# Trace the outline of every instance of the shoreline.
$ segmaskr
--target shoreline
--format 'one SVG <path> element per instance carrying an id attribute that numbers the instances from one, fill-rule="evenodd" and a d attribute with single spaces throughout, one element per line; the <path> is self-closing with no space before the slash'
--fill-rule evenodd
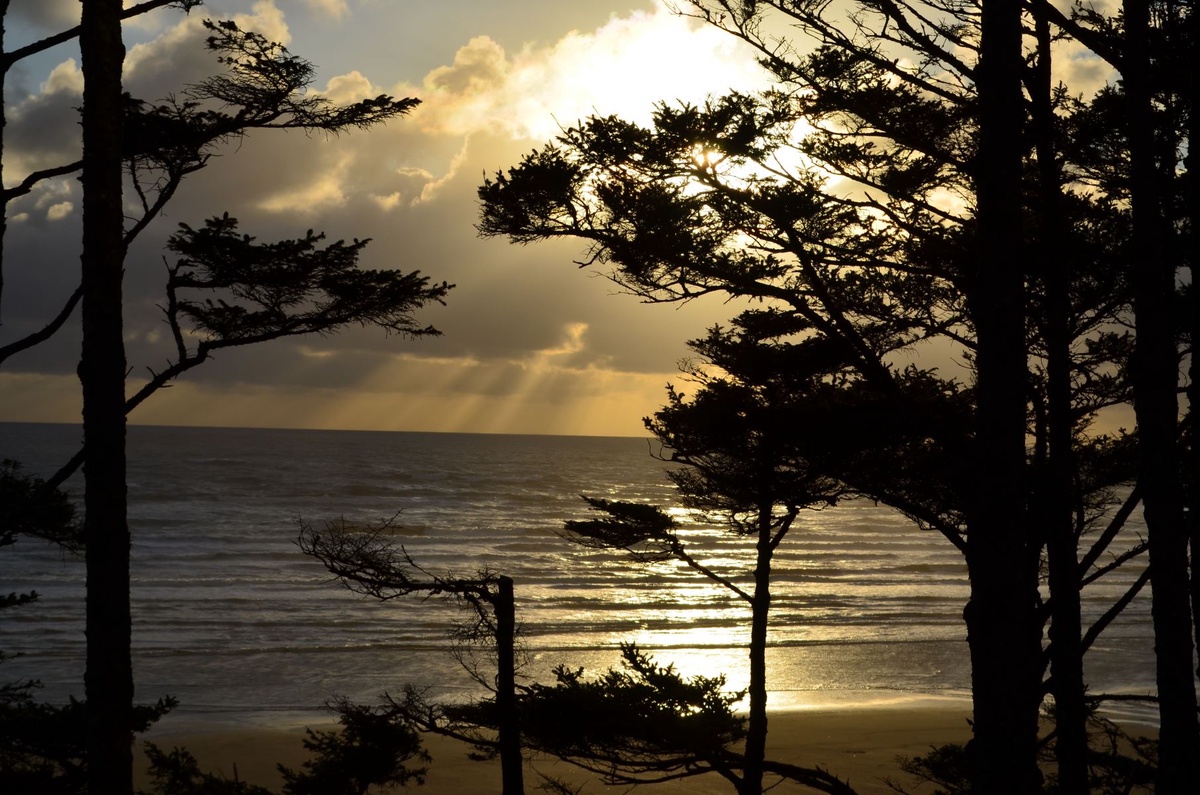
<path id="1" fill-rule="evenodd" d="M 900 771 L 897 758 L 919 756 L 938 745 L 966 742 L 970 736 L 970 701 L 962 696 L 874 690 L 855 696 L 847 692 L 825 691 L 803 704 L 772 709 L 769 713 L 768 756 L 775 760 L 825 770 L 849 782 L 859 795 L 895 795 L 882 779 L 887 775 L 902 783 L 914 783 Z M 321 721 L 306 720 L 302 714 L 243 715 L 236 721 L 233 713 L 182 716 L 179 722 L 169 717 L 138 740 L 153 742 L 167 752 L 177 746 L 186 748 L 197 758 L 201 769 L 277 790 L 281 783 L 276 762 L 298 770 L 307 756 L 302 746 L 305 726 L 323 730 L 337 726 L 326 713 Z M 470 761 L 467 746 L 439 736 L 424 735 L 423 741 L 432 758 L 425 785 L 411 787 L 409 791 L 431 795 L 473 795 L 500 790 L 499 761 Z M 612 791 L 597 778 L 560 761 L 543 757 L 526 763 L 526 789 L 533 792 L 541 780 L 539 774 L 561 777 L 574 785 L 584 784 L 583 795 Z M 733 793 L 732 785 L 713 773 L 706 776 L 655 785 L 655 791 L 671 795 Z M 1134 734 L 1156 733 L 1156 727 L 1131 719 L 1122 724 Z M 138 786 L 147 786 L 143 764 L 139 764 Z"/>
<path id="2" fill-rule="evenodd" d="M 768 753 L 771 758 L 808 767 L 820 767 L 849 782 L 862 795 L 880 795 L 891 792 L 881 780 L 884 775 L 901 776 L 895 757 L 920 755 L 936 744 L 967 741 L 969 705 L 933 705 L 922 701 L 921 706 L 892 704 L 836 709 L 816 707 L 772 711 L 769 716 Z M 167 751 L 176 746 L 187 748 L 197 759 L 201 769 L 274 789 L 282 783 L 274 764 L 278 762 L 297 770 L 306 757 L 302 747 L 303 727 L 210 724 L 205 729 L 198 725 L 166 730 L 161 726 L 141 737 Z M 411 790 L 429 795 L 469 795 L 500 790 L 499 761 L 480 762 L 467 759 L 468 746 L 441 737 L 424 735 L 423 742 L 433 758 L 425 784 Z M 608 790 L 598 779 L 556 759 L 541 757 L 526 763 L 526 786 L 533 792 L 542 774 L 563 778 L 575 784 L 585 783 L 584 795 Z M 733 792 L 727 781 L 712 775 L 655 785 L 655 791 L 675 795 Z M 328 722 L 311 728 L 328 729 L 336 724 Z M 138 785 L 147 784 L 143 775 Z"/>
<path id="3" fill-rule="evenodd" d="M 864 690 L 769 691 L 768 715 L 772 717 L 811 713 L 855 712 L 865 710 L 906 710 L 919 711 L 953 709 L 969 712 L 971 707 L 970 694 L 954 691 L 935 693 L 879 689 Z M 156 738 L 182 734 L 193 735 L 232 730 L 302 732 L 305 727 L 322 728 L 337 724 L 330 710 L 310 708 L 267 710 L 214 708 L 209 710 L 189 708 L 185 705 L 170 713 L 141 737 L 152 741 Z"/>

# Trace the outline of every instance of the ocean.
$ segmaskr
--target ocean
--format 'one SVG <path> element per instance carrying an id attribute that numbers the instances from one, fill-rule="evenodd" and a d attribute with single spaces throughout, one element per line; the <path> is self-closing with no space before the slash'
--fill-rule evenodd
<path id="1" fill-rule="evenodd" d="M 394 540 L 428 571 L 468 576 L 484 568 L 514 578 L 528 680 L 549 681 L 557 664 L 597 673 L 619 664 L 619 645 L 629 641 L 686 675 L 726 676 L 729 689 L 742 689 L 747 678 L 748 607 L 678 562 L 637 565 L 621 554 L 584 549 L 559 536 L 564 521 L 588 514 L 580 495 L 654 503 L 674 512 L 690 548 L 704 563 L 745 584 L 751 577 L 752 544 L 673 506 L 671 487 L 648 439 L 131 426 L 128 437 L 135 675 L 138 699 L 147 703 L 169 693 L 181 702 L 171 722 L 295 725 L 323 718 L 322 705 L 339 695 L 368 702 L 411 683 L 449 701 L 480 692 L 451 655 L 448 634 L 464 615 L 454 604 L 415 596 L 381 602 L 345 591 L 295 545 L 301 524 L 393 522 Z M 962 610 L 969 592 L 965 563 L 953 545 L 883 506 L 860 501 L 803 513 L 776 555 L 768 664 L 772 709 L 855 706 L 969 698 L 970 673 Z M 37 590 L 38 603 L 0 613 L 0 651 L 21 656 L 0 666 L 0 681 L 40 678 L 45 701 L 83 695 L 83 562 L 37 541 L 24 539 L 0 552 L 0 592 Z M 1100 638 L 1086 660 L 1091 692 L 1153 693 L 1155 689 L 1148 588 Z M 0 423 L 0 457 L 20 459 L 31 473 L 48 476 L 78 448 L 80 430 L 68 425 Z M 1139 574 L 1130 567 L 1085 590 L 1085 620 L 1099 616 Z M 1124 707 L 1118 716 L 1153 719 L 1144 708 Z M 1125 545 L 1136 542 L 1137 526 L 1127 531 Z M 81 494 L 78 476 L 67 487 Z"/>

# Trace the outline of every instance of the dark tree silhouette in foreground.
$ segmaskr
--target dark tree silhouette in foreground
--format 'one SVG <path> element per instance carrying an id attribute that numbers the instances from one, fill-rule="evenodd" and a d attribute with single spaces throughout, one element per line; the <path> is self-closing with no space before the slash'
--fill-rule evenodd
<path id="1" fill-rule="evenodd" d="M 421 749 L 419 735 L 410 726 L 393 721 L 387 712 L 342 701 L 333 705 L 339 715 L 339 729 L 334 731 L 308 731 L 303 747 L 315 757 L 305 762 L 299 772 L 279 765 L 284 780 L 283 795 L 366 795 L 374 787 L 386 788 L 393 786 L 407 787 L 410 783 L 423 784 L 426 768 L 408 769 L 407 764 L 411 759 L 426 764 L 430 757 Z"/>
<path id="2" fill-rule="evenodd" d="M 304 526 L 299 541 L 302 551 L 320 560 L 350 591 L 385 600 L 416 594 L 451 598 L 466 606 L 471 619 L 454 631 L 456 657 L 491 697 L 461 704 L 431 704 L 423 689 L 408 683 L 398 698 L 384 693 L 384 708 L 396 724 L 454 739 L 481 750 L 483 759 L 500 755 L 504 795 L 523 793 L 524 752 L 547 754 L 598 775 L 608 784 L 635 785 L 669 781 L 717 773 L 743 793 L 747 779 L 761 781 L 763 772 L 834 795 L 854 795 L 854 789 L 827 771 L 764 759 L 760 750 L 738 751 L 734 746 L 747 741 L 746 720 L 732 711 L 746 693 L 726 691 L 724 677 L 696 677 L 685 681 L 671 666 L 661 666 L 632 646 L 622 646 L 623 667 L 589 679 L 582 669 L 555 668 L 555 684 L 516 682 L 515 611 L 511 579 L 484 571 L 471 578 L 432 574 L 417 564 L 405 549 L 386 541 L 386 528 L 356 528 L 339 522 L 320 531 Z M 648 525 L 659 527 L 670 520 L 650 506 L 605 503 L 617 520 L 595 522 L 622 536 Z M 496 671 L 494 679 L 482 670 L 474 652 L 482 648 L 488 652 Z M 573 792 L 567 782 L 543 776 L 544 786 L 559 792 Z"/>
<path id="3" fill-rule="evenodd" d="M 294 129 L 332 133 L 376 125 L 409 111 L 418 101 L 381 96 L 342 107 L 307 91 L 315 68 L 285 48 L 231 22 L 208 22 L 208 45 L 225 71 L 157 105 L 124 97 L 121 88 L 121 19 L 165 4 L 152 1 L 124 11 L 119 1 L 85 3 L 81 27 L 6 55 L 4 66 L 79 34 L 84 68 L 83 160 L 33 173 L 3 193 L 7 202 L 32 190 L 40 181 L 81 171 L 84 185 L 83 280 L 44 329 L 0 347 L 0 360 L 38 345 L 58 332 L 81 300 L 83 305 L 83 354 L 79 370 L 84 399 L 84 448 L 45 484 L 53 490 L 84 465 L 86 554 L 88 559 L 87 635 L 88 757 L 92 792 L 132 792 L 132 676 L 129 605 L 129 533 L 125 517 L 124 436 L 126 413 L 178 375 L 206 360 L 212 350 L 295 335 L 333 333 L 348 324 L 372 325 L 411 336 L 437 333 L 412 321 L 411 312 L 430 301 L 440 301 L 451 285 L 433 283 L 416 273 L 358 271 L 355 264 L 365 241 L 319 246 L 322 236 L 309 232 L 299 240 L 260 245 L 238 233 L 234 218 L 215 218 L 198 231 L 184 225 L 169 246 L 181 258 L 169 268 L 165 310 L 178 357 L 131 398 L 124 395 L 126 367 L 122 335 L 122 274 L 127 247 L 162 211 L 185 177 L 203 167 L 221 145 L 257 128 Z M 143 212 L 126 226 L 121 188 L 127 179 Z"/>
<path id="4" fill-rule="evenodd" d="M 124 216 L 122 190 L 123 109 L 121 76 L 125 51 L 121 36 L 121 0 L 96 0 L 82 5 L 80 48 L 84 85 L 81 118 L 83 151 L 82 170 L 82 350 L 78 371 L 83 399 L 84 470 L 85 474 L 84 520 L 87 573 L 85 691 L 88 701 L 88 791 L 94 795 L 132 792 L 133 683 L 129 565 L 131 541 L 127 519 L 124 388 L 127 369 L 123 335 Z"/>
<path id="5" fill-rule="evenodd" d="M 845 390 L 838 402 L 865 414 L 879 439 L 873 449 L 816 433 L 805 454 L 814 470 L 899 510 L 964 550 L 980 595 L 966 615 L 980 682 L 975 761 L 1017 789 L 1034 786 L 1038 708 L 1048 687 L 1062 700 L 1062 778 L 1076 790 L 1087 701 L 1082 680 L 1067 673 L 1145 583 L 1142 577 L 1090 627 L 1075 626 L 1081 589 L 1146 551 L 1144 545 L 1113 546 L 1141 493 L 1122 500 L 1114 490 L 1132 481 L 1127 435 L 1098 435 L 1092 427 L 1103 410 L 1129 404 L 1130 303 L 1128 218 L 1122 208 L 1125 174 L 1119 117 L 1110 115 L 1113 92 L 1100 92 L 1090 104 L 1059 90 L 1052 93 L 1053 135 L 1042 135 L 1040 156 L 1049 160 L 1040 185 L 1022 178 L 1039 164 L 1026 156 L 1012 168 L 1012 152 L 1027 152 L 1020 80 L 1034 80 L 1034 69 L 1019 72 L 1014 89 L 1011 6 L 1001 54 L 996 114 L 1001 142 L 988 132 L 1006 171 L 982 164 L 978 7 L 939 4 L 864 4 L 846 21 L 827 4 L 695 2 L 695 14 L 754 45 L 782 86 L 755 98 L 733 94 L 701 105 L 660 105 L 649 128 L 611 117 L 588 119 L 482 186 L 480 232 L 521 242 L 573 237 L 589 245 L 581 264 L 603 267 L 617 284 L 649 303 L 688 301 L 712 293 L 757 301 L 796 340 L 820 340 L 841 359 L 821 388 Z M 915 363 L 915 351 L 945 350 L 967 364 L 959 380 Z M 809 53 L 776 36 L 764 8 L 823 44 Z M 1052 243 L 1063 256 L 1052 269 L 1013 271 L 1033 247 Z M 1037 589 L 1044 553 L 1052 557 L 1051 599 L 1044 603 Z M 1065 481 L 1063 461 L 1069 466 L 1070 494 L 1049 494 L 1044 483 Z M 1055 659 L 1064 676 L 1044 678 L 1045 659 Z M 908 62 L 881 55 L 881 45 L 909 53 Z M 1032 246 L 1016 251 L 1015 221 Z M 1054 627 L 1047 657 L 1041 644 L 1046 621 Z"/>
<path id="6" fill-rule="evenodd" d="M 365 795 L 369 792 L 424 783 L 425 767 L 408 767 L 411 760 L 424 764 L 430 760 L 421 748 L 419 737 L 409 726 L 396 722 L 384 711 L 339 701 L 332 705 L 339 717 L 339 729 L 330 731 L 307 730 L 302 747 L 312 755 L 299 771 L 277 765 L 284 780 L 281 795 Z M 188 751 L 177 747 L 168 752 L 147 741 L 145 750 L 150 763 L 151 789 L 141 795 L 272 795 L 269 789 L 239 781 L 235 770 L 234 778 L 202 771 L 197 761 Z"/>
<path id="7" fill-rule="evenodd" d="M 1173 162 L 1164 162 L 1161 130 L 1156 129 L 1156 95 L 1151 51 L 1151 1 L 1125 0 L 1122 4 L 1124 29 L 1123 72 L 1126 105 L 1129 170 L 1129 198 L 1132 221 L 1131 273 L 1135 288 L 1136 344 L 1133 366 L 1134 407 L 1137 415 L 1140 470 L 1138 483 L 1143 491 L 1149 547 L 1157 681 L 1160 701 L 1160 772 L 1156 791 L 1162 795 L 1190 793 L 1200 790 L 1200 724 L 1197 719 L 1196 662 L 1189 580 L 1188 535 L 1180 473 L 1178 406 L 1179 359 L 1175 311 L 1176 273 L 1181 264 L 1172 253 L 1172 226 L 1167 207 L 1171 200 L 1161 170 L 1174 171 Z M 1171 19 L 1171 3 L 1157 10 L 1163 19 Z M 1191 578 L 1198 577 L 1193 560 Z"/>
<path id="8" fill-rule="evenodd" d="M 746 779 L 765 773 L 825 794 L 855 795 L 852 787 L 828 771 L 765 759 L 751 759 L 736 747 L 747 742 L 746 720 L 732 710 L 746 693 L 726 691 L 724 676 L 683 678 L 672 666 L 662 666 L 632 645 L 623 645 L 623 667 L 586 679 L 582 669 L 557 668 L 555 685 L 534 684 L 523 691 L 520 700 L 523 740 L 527 747 L 551 755 L 601 776 L 610 785 L 643 785 L 716 774 L 732 783 L 736 791 L 744 791 Z"/>
<path id="9" fill-rule="evenodd" d="M 805 417 L 824 407 L 827 394 L 814 398 L 818 385 L 842 359 L 819 340 L 767 346 L 765 340 L 791 336 L 792 326 L 768 312 L 747 312 L 738 320 L 736 332 L 714 328 L 707 337 L 690 345 L 703 359 L 690 370 L 698 391 L 690 398 L 670 387 L 668 405 L 645 423 L 675 462 L 687 465 L 666 473 L 676 486 L 679 502 L 747 542 L 754 551 L 750 572 L 719 571 L 701 562 L 702 557 L 687 540 L 685 530 L 658 507 L 585 498 L 604 518 L 566 522 L 568 536 L 585 547 L 626 550 L 639 562 L 678 560 L 745 603 L 750 610 L 749 675 L 749 714 L 741 775 L 731 778 L 739 793 L 762 793 L 768 717 L 766 667 L 773 559 L 803 509 L 829 507 L 851 492 L 841 482 L 814 471 L 802 454 Z"/>
<path id="10" fill-rule="evenodd" d="M 976 200 L 976 262 L 968 295 L 975 327 L 976 423 L 970 460 L 974 481 L 967 503 L 969 528 L 966 553 L 971 583 L 968 626 L 972 671 L 973 737 L 967 749 L 975 793 L 1036 792 L 1042 777 L 1036 763 L 1041 673 L 1041 627 L 1038 618 L 1038 539 L 1033 538 L 1026 516 L 1026 440 L 1028 367 L 1027 362 L 1022 183 L 1025 112 L 1023 90 L 1022 5 L 1020 0 L 982 0 L 977 64 L 978 143 L 973 166 Z"/>
<path id="11" fill-rule="evenodd" d="M 452 719 L 455 709 L 427 704 L 418 690 L 407 688 L 400 722 L 467 742 L 489 755 L 501 757 L 502 795 L 523 795 L 523 761 L 517 705 L 517 630 L 513 584 L 511 578 L 483 569 L 471 577 L 431 573 L 417 564 L 405 549 L 388 543 L 385 534 L 391 523 L 379 528 L 359 529 L 342 523 L 316 530 L 310 525 L 303 526 L 298 542 L 302 551 L 320 561 L 349 590 L 385 601 L 414 594 L 451 599 L 468 608 L 469 618 L 453 630 L 455 656 L 476 682 L 494 694 L 484 719 L 468 722 Z M 478 648 L 491 652 L 496 672 L 493 679 L 481 670 L 474 653 Z M 478 731 L 480 727 L 495 733 L 491 738 Z M 401 702 L 392 702 L 394 716 L 401 707 Z"/>

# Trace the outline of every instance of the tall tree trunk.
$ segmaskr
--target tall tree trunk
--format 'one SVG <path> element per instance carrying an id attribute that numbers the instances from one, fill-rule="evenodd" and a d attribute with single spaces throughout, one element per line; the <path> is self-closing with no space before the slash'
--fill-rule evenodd
<path id="1" fill-rule="evenodd" d="M 1057 162 L 1052 101 L 1053 87 L 1050 24 L 1044 15 L 1039 15 L 1035 24 L 1037 38 L 1036 85 L 1032 92 L 1033 125 L 1040 186 L 1040 248 L 1037 255 L 1044 291 L 1044 330 L 1047 352 L 1048 452 L 1047 475 L 1042 485 L 1043 498 L 1039 501 L 1046 532 L 1050 591 L 1053 608 L 1050 627 L 1051 667 L 1056 723 L 1055 752 L 1059 787 L 1063 795 L 1086 795 L 1088 791 L 1087 741 L 1079 565 L 1072 505 L 1075 492 L 1071 374 L 1071 275 L 1063 241 L 1064 220 L 1061 205 L 1061 174 Z"/>
<path id="2" fill-rule="evenodd" d="M 763 781 L 766 739 L 768 730 L 766 667 L 765 659 L 771 598 L 770 585 L 772 552 L 772 503 L 765 500 L 758 508 L 758 540 L 751 609 L 751 629 L 749 649 L 749 711 L 745 744 L 743 777 L 739 790 L 740 795 L 762 795 Z"/>
<path id="3" fill-rule="evenodd" d="M 82 354 L 78 372 L 82 387 L 85 452 L 85 529 L 87 578 L 86 617 L 87 655 L 85 682 L 88 721 L 87 736 L 88 785 L 91 795 L 133 792 L 131 716 L 133 693 L 129 575 L 130 539 L 126 512 L 124 387 L 126 366 L 122 330 L 123 222 L 121 149 L 122 131 L 122 71 L 124 51 L 121 35 L 121 0 L 84 0 L 80 41 L 84 88 L 82 120 L 83 141 Z"/>
<path id="4" fill-rule="evenodd" d="M 977 403 L 973 493 L 970 500 L 967 558 L 972 591 L 967 616 L 972 668 L 974 735 L 968 750 L 975 793 L 1031 793 L 1040 789 L 1041 776 L 1036 763 L 1038 709 L 1040 702 L 1040 627 L 1036 613 L 1036 557 L 1030 554 L 1026 517 L 1025 448 L 1027 381 L 1024 278 L 1022 268 L 1020 172 L 1022 168 L 1023 120 L 1021 14 L 1020 0 L 983 0 L 981 27 L 981 54 L 978 77 L 980 135 L 976 169 L 978 220 L 978 272 L 971 299 L 977 334 Z"/>
<path id="5" fill-rule="evenodd" d="M 502 795 L 523 795 L 523 762 L 520 737 L 520 728 L 516 704 L 515 634 L 516 630 L 514 585 L 512 578 L 501 576 L 498 583 L 498 592 L 494 607 L 497 624 L 497 649 L 498 663 L 496 700 L 498 716 L 498 738 L 502 772 Z"/>
<path id="6" fill-rule="evenodd" d="M 5 99 L 6 80 L 8 72 L 12 65 L 8 53 L 3 51 L 3 46 L 6 30 L 5 24 L 10 0 L 0 0 L 0 187 L 3 187 L 3 161 L 5 134 L 7 125 Z M 4 266 L 3 245 L 7 228 L 7 216 L 6 207 L 0 207 L 0 308 L 3 304 L 4 278 Z"/>
<path id="7" fill-rule="evenodd" d="M 1160 761 L 1157 786 L 1159 795 L 1194 794 L 1200 787 L 1195 764 L 1200 750 L 1200 728 L 1197 723 L 1187 551 L 1188 536 L 1183 515 L 1177 451 L 1177 356 L 1174 329 L 1171 321 L 1175 276 L 1174 260 L 1165 246 L 1170 231 L 1164 227 L 1163 200 L 1155 158 L 1149 43 L 1150 14 L 1147 0 L 1125 0 L 1125 84 L 1128 112 L 1132 218 L 1131 267 L 1134 290 L 1136 342 L 1133 367 L 1134 404 L 1138 427 L 1139 479 L 1148 534 L 1157 679 L 1160 710 Z"/>
<path id="8" fill-rule="evenodd" d="M 1187 134 L 1189 145 L 1185 161 L 1187 175 L 1185 203 L 1189 234 L 1182 243 L 1192 282 L 1190 309 L 1191 336 L 1194 352 L 1200 336 L 1200 250 L 1200 169 L 1200 158 L 1193 143 L 1200 133 L 1200 102 L 1196 76 L 1200 69 L 1200 16 L 1194 2 L 1186 21 L 1187 58 L 1183 75 L 1189 124 Z M 1193 352 L 1191 358 L 1188 397 L 1191 416 L 1191 444 L 1188 465 L 1190 471 L 1189 522 L 1191 557 L 1191 589 L 1194 632 L 1194 642 L 1200 646 L 1200 574 L 1197 569 L 1200 564 L 1200 436 L 1197 431 L 1198 414 L 1197 409 L 1200 405 L 1200 358 Z"/>

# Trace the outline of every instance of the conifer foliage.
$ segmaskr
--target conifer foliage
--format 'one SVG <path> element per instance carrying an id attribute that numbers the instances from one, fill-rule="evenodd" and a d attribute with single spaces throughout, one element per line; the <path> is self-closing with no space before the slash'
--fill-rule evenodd
<path id="1" fill-rule="evenodd" d="M 254 130 L 298 130 L 331 134 L 373 127 L 409 112 L 418 100 L 383 95 L 342 106 L 308 90 L 315 71 L 312 64 L 265 37 L 229 21 L 207 21 L 206 47 L 216 59 L 216 74 L 165 99 L 148 101 L 125 95 L 121 80 L 125 51 L 120 30 L 124 20 L 169 5 L 189 12 L 202 4 L 194 0 L 149 0 L 126 8 L 119 0 L 84 2 L 81 25 L 0 55 L 0 75 L 22 60 L 77 37 L 81 46 L 84 99 L 81 113 L 83 144 L 81 159 L 32 172 L 2 191 L 7 204 L 48 180 L 80 173 L 83 184 L 82 276 L 79 286 L 42 328 L 0 346 L 0 363 L 61 333 L 78 307 L 82 307 L 82 353 L 79 369 L 84 408 L 84 448 L 35 490 L 25 489 L 30 501 L 6 508 L 0 538 L 27 533 L 50 534 L 49 527 L 31 531 L 28 525 L 71 474 L 84 466 L 84 548 L 87 561 L 87 741 L 83 747 L 90 793 L 132 793 L 133 686 L 129 584 L 130 535 L 126 517 L 125 416 L 161 387 L 208 359 L 213 350 L 299 335 L 330 334 L 352 324 L 415 337 L 438 333 L 412 315 L 429 302 L 440 302 L 451 287 L 413 272 L 360 270 L 356 262 L 367 241 L 323 243 L 323 235 L 310 230 L 298 239 L 263 244 L 238 230 L 237 220 L 225 214 L 194 228 L 184 224 L 170 242 L 163 310 L 174 342 L 174 357 L 131 396 L 124 394 L 128 372 L 122 333 L 125 254 L 132 243 L 156 220 L 188 176 L 203 168 L 222 146 Z M 6 711 L 36 707 L 24 697 L 0 704 Z M 0 3 L 0 28 L 9 3 Z M 141 209 L 127 219 L 127 204 Z"/>
<path id="2" fill-rule="evenodd" d="M 964 551 L 973 593 L 964 613 L 973 662 L 974 738 L 967 750 L 974 792 L 1028 792 L 1040 789 L 1039 743 L 1053 744 L 1062 792 L 1084 793 L 1092 776 L 1086 721 L 1096 702 L 1082 676 L 1082 655 L 1148 580 L 1154 580 L 1160 649 L 1174 661 L 1159 671 L 1164 720 L 1163 787 L 1186 792 L 1195 746 L 1194 676 L 1185 663 L 1195 642 L 1181 630 L 1188 615 L 1181 504 L 1172 493 L 1181 436 L 1175 414 L 1176 377 L 1189 344 L 1172 320 L 1182 302 L 1170 295 L 1194 257 L 1184 199 L 1188 82 L 1172 69 L 1194 13 L 1187 5 L 1157 5 L 1150 37 L 1159 47 L 1141 68 L 1123 42 L 1122 21 L 1081 9 L 1069 15 L 1043 3 L 858 2 L 850 9 L 826 3 L 693 0 L 677 8 L 750 44 L 778 84 L 760 95 L 727 94 L 698 105 L 663 102 L 645 127 L 612 116 L 585 119 L 482 186 L 479 231 L 520 242 L 569 237 L 588 247 L 578 264 L 596 267 L 627 291 L 650 303 L 686 302 L 711 294 L 755 303 L 734 325 L 692 345 L 715 372 L 770 373 L 781 382 L 796 371 L 791 355 L 823 356 L 818 377 L 793 382 L 774 436 L 794 466 L 897 509 Z M 1129 560 L 1145 561 L 1146 544 L 1121 527 L 1145 496 L 1151 548 L 1174 549 L 1089 627 L 1080 622 L 1080 591 Z M 1111 85 L 1086 96 L 1056 82 L 1056 43 L 1069 40 L 1088 48 L 1115 69 Z M 650 429 L 686 445 L 692 428 L 679 406 L 701 411 L 715 393 L 703 378 L 697 395 L 685 401 L 674 389 Z M 1138 433 L 1096 430 L 1104 411 L 1138 405 Z M 1138 67 L 1158 77 L 1139 110 L 1124 98 Z M 1052 738 L 1038 738 L 1038 708 L 1051 695 L 1059 725 Z M 1139 216 L 1155 230 L 1153 243 L 1137 244 Z M 744 437 L 711 425 L 713 444 Z M 697 470 L 679 487 L 709 488 Z M 932 351 L 966 368 L 930 365 Z M 732 369 L 713 340 L 737 353 Z M 1048 569 L 1050 600 L 1039 590 Z M 1139 129 L 1153 145 L 1135 146 Z"/>

